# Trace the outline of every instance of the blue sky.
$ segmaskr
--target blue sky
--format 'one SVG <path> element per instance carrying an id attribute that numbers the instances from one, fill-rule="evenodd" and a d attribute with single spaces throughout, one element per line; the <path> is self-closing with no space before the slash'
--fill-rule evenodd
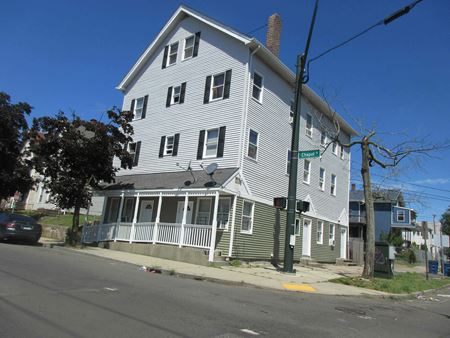
<path id="1" fill-rule="evenodd" d="M 4 2 L 0 14 L 0 29 L 2 36 L 0 59 L 0 90 L 9 93 L 14 101 L 27 101 L 34 107 L 33 116 L 52 115 L 61 110 L 66 112 L 75 111 L 84 118 L 99 118 L 104 110 L 113 105 L 121 106 L 122 95 L 114 88 L 181 3 L 177 1 L 149 1 L 139 0 L 117 1 L 18 0 Z M 332 105 L 357 128 L 353 120 L 361 120 L 366 128 L 375 127 L 381 138 L 389 147 L 403 138 L 424 138 L 431 143 L 449 139 L 450 87 L 450 2 L 446 0 L 424 0 L 408 14 L 387 26 L 380 26 L 355 41 L 312 63 L 309 85 L 318 92 L 325 92 Z M 265 24 L 268 16 L 275 12 L 280 14 L 283 22 L 280 59 L 294 70 L 296 55 L 303 50 L 314 1 L 240 1 L 230 0 L 226 2 L 212 1 L 184 1 L 187 5 L 246 34 Z M 434 213 L 438 218 L 450 204 L 450 149 L 435 152 L 432 158 L 423 158 L 406 161 L 397 171 L 397 176 L 384 179 L 385 171 L 374 170 L 373 180 L 387 187 L 402 187 L 406 193 L 406 200 L 419 211 L 419 219 L 431 220 Z M 397 0 L 321 0 L 310 53 L 313 57 L 383 18 L 411 1 Z M 359 174 L 360 156 L 358 151 L 353 151 L 352 181 L 360 185 Z M 265 41 L 265 28 L 251 34 Z"/>

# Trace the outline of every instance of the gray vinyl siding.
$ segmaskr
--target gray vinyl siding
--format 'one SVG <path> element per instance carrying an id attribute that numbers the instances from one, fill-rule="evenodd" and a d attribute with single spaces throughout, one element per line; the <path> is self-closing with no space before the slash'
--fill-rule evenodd
<path id="1" fill-rule="evenodd" d="M 277 196 L 286 196 L 288 188 L 288 176 L 286 172 L 287 152 L 291 143 L 292 126 L 289 122 L 290 102 L 293 96 L 293 88 L 256 57 L 252 61 L 252 76 L 254 70 L 264 77 L 263 99 L 261 104 L 250 97 L 248 107 L 248 118 L 247 129 L 245 133 L 244 151 L 247 155 L 248 138 L 250 129 L 259 132 L 258 156 L 256 161 L 245 156 L 243 165 L 243 172 L 252 194 L 256 197 L 271 203 L 272 199 Z M 299 158 L 298 173 L 298 199 L 304 199 L 309 195 L 317 212 L 315 216 L 322 217 L 337 223 L 339 217 L 344 209 L 348 210 L 349 171 L 350 166 L 348 149 L 345 149 L 344 160 L 333 154 L 330 146 L 321 158 L 311 159 L 310 185 L 303 183 L 303 173 L 304 161 Z M 322 125 L 331 126 L 331 121 L 322 115 L 304 98 L 302 102 L 302 114 L 300 124 L 300 150 L 324 149 L 320 145 L 320 130 Z M 313 132 L 312 139 L 305 135 L 306 117 L 307 113 L 313 117 Z M 325 186 L 325 192 L 319 189 L 319 167 L 326 169 Z M 332 173 L 337 176 L 337 192 L 335 197 L 330 194 L 330 182 Z M 342 132 L 341 142 L 348 142 L 350 137 Z"/>
<path id="2" fill-rule="evenodd" d="M 245 77 L 245 64 L 248 60 L 248 49 L 240 42 L 188 16 L 169 35 L 126 91 L 123 103 L 123 110 L 130 110 L 131 100 L 148 95 L 146 119 L 137 120 L 132 123 L 134 128 L 134 141 L 142 141 L 138 165 L 131 170 L 121 170 L 119 175 L 161 172 L 170 172 L 181 170 L 175 163 L 185 166 L 192 160 L 191 166 L 195 171 L 203 161 L 204 166 L 215 161 L 222 168 L 237 167 L 238 163 L 239 146 Z M 226 126 L 224 157 L 196 160 L 197 150 L 200 130 L 222 127 Z M 232 69 L 230 98 L 203 104 L 206 77 Z M 180 132 L 178 156 L 158 158 L 161 136 L 169 136 Z M 201 31 L 199 50 L 197 57 L 181 61 L 184 38 Z M 187 82 L 184 103 L 166 107 L 167 90 L 171 86 L 179 85 L 183 82 Z M 177 63 L 164 69 L 161 68 L 165 45 L 179 41 Z"/>

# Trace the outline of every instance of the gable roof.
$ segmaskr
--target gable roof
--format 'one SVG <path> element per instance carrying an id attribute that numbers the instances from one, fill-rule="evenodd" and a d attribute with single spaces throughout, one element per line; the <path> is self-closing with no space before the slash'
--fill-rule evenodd
<path id="1" fill-rule="evenodd" d="M 234 38 L 249 47 L 250 50 L 255 52 L 258 56 L 264 62 L 286 81 L 294 87 L 296 76 L 292 70 L 288 67 L 263 44 L 257 39 L 241 33 L 184 5 L 180 5 L 173 15 L 140 57 L 116 88 L 124 92 L 128 86 L 146 63 L 159 46 L 173 29 L 185 18 L 190 16 Z M 317 109 L 325 113 L 328 117 L 337 119 L 340 125 L 341 129 L 352 136 L 358 133 L 337 113 L 333 110 L 310 88 L 306 85 L 303 85 L 303 94 Z"/>
<path id="2" fill-rule="evenodd" d="M 395 203 L 400 202 L 400 204 L 403 204 L 403 196 L 402 192 L 398 189 L 378 189 L 372 191 L 374 202 L 382 202 Z M 360 202 L 365 202 L 364 191 L 362 190 L 351 190 L 350 193 L 349 200 L 355 202 L 355 201 Z"/>

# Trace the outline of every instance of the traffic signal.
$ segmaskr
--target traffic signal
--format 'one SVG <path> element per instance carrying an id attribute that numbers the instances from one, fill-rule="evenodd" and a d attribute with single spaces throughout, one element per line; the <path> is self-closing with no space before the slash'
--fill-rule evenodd
<path id="1" fill-rule="evenodd" d="M 278 198 L 274 198 L 273 203 L 274 207 L 278 209 L 285 209 L 287 205 L 287 199 L 284 197 L 276 197 Z"/>
<path id="2" fill-rule="evenodd" d="M 310 203 L 306 201 L 298 200 L 296 204 L 296 211 L 301 213 L 306 212 L 310 211 L 309 210 Z"/>

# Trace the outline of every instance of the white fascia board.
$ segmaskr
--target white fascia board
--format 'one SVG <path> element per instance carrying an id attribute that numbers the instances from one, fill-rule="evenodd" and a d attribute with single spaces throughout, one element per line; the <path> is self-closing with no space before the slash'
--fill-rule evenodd
<path id="1" fill-rule="evenodd" d="M 125 91 L 128 84 L 154 52 L 161 42 L 176 25 L 186 16 L 190 16 L 244 43 L 247 44 L 250 40 L 228 28 L 190 9 L 185 6 L 181 5 L 172 16 L 153 41 L 146 49 L 131 69 L 116 88 L 117 90 Z"/>

